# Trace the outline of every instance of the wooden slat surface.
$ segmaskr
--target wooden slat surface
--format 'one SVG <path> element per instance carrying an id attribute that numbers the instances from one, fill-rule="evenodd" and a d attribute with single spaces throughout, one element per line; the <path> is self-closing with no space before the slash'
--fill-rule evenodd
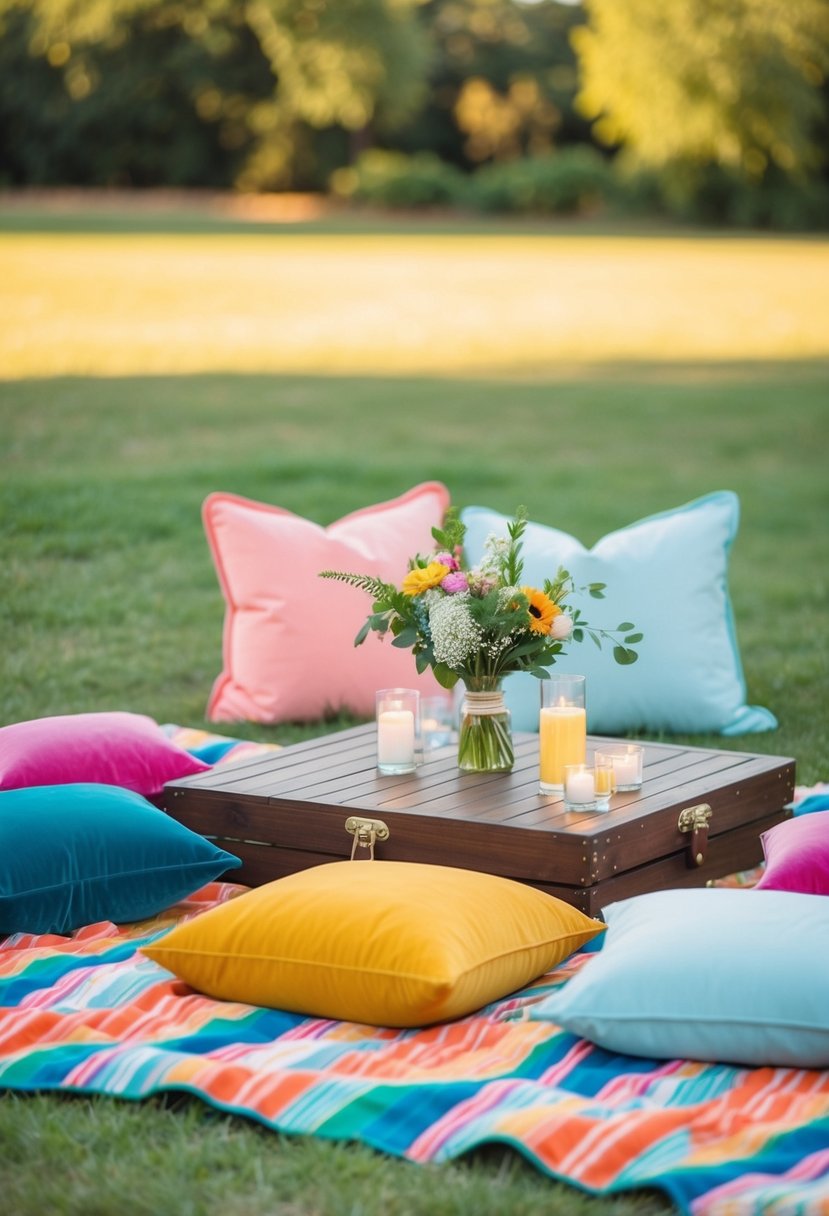
<path id="1" fill-rule="evenodd" d="M 583 898 L 586 890 L 593 891 L 589 902 L 670 873 L 676 885 L 704 883 L 714 867 L 717 876 L 755 863 L 760 857 L 759 832 L 783 818 L 794 787 L 794 762 L 788 758 L 694 748 L 667 743 L 645 743 L 644 784 L 640 791 L 614 795 L 609 813 L 567 813 L 561 800 L 538 792 L 538 736 L 516 735 L 516 766 L 511 774 L 460 774 L 455 746 L 433 752 L 414 774 L 387 777 L 376 770 L 375 730 L 371 724 L 294 745 L 257 759 L 243 760 L 167 785 L 163 802 L 169 813 L 197 831 L 221 841 L 233 853 L 246 849 L 242 882 L 262 881 L 317 862 L 350 856 L 351 840 L 343 825 L 349 814 L 359 812 L 388 823 L 390 839 L 376 845 L 375 856 L 403 860 L 418 860 L 490 870 Z M 707 862 L 701 869 L 687 865 L 687 839 L 678 829 L 679 811 L 701 801 L 713 807 Z M 590 738 L 589 753 L 610 740 Z"/>

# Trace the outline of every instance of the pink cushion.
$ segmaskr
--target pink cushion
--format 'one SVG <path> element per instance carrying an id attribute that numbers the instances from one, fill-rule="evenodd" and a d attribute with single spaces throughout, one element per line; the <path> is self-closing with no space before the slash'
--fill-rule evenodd
<path id="1" fill-rule="evenodd" d="M 432 527 L 441 524 L 450 498 L 444 485 L 432 481 L 415 487 L 403 496 L 353 513 L 325 528 L 279 508 L 224 493 L 212 493 L 203 504 L 203 519 L 226 604 L 223 646 L 223 670 L 213 686 L 206 713 L 211 720 L 272 722 L 314 720 L 342 708 L 360 716 L 373 716 L 376 689 L 401 685 L 434 693 L 438 686 L 430 672 L 418 677 L 411 651 L 392 647 L 390 636 L 383 639 L 372 633 L 359 648 L 353 641 L 371 609 L 371 597 L 361 590 L 318 577 L 323 569 L 365 573 L 396 583 L 404 577 L 410 556 L 433 549 Z"/>
<path id="2" fill-rule="evenodd" d="M 800 816 L 777 825 L 761 835 L 766 864 L 765 871 L 754 889 L 767 889 L 788 891 L 806 894 L 829 895 L 829 812 L 824 811 Z"/>
<path id="3" fill-rule="evenodd" d="M 95 783 L 119 786 L 149 797 L 159 794 L 166 782 L 202 771 L 211 767 L 169 741 L 155 721 L 145 715 L 116 711 L 56 716 L 21 722 L 0 728 L 0 789 L 6 790 L 36 786 L 82 783 Z"/>

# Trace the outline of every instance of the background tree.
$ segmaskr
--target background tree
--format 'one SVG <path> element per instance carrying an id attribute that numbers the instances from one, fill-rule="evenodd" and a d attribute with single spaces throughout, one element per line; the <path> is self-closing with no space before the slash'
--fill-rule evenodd
<path id="1" fill-rule="evenodd" d="M 414 0 L 99 0 L 0 0 L 0 172 L 6 182 L 127 184 L 238 185 L 249 189 L 320 185 L 308 147 L 314 130 L 346 132 L 363 129 L 379 111 L 388 124 L 406 117 L 422 98 L 426 59 L 425 37 L 413 14 Z"/>
<path id="2" fill-rule="evenodd" d="M 379 143 L 409 153 L 427 149 L 451 164 L 468 170 L 488 160 L 502 160 L 549 150 L 552 146 L 591 140 L 589 124 L 573 107 L 578 82 L 576 58 L 570 42 L 570 30 L 581 20 L 579 8 L 546 0 L 530 4 L 508 0 L 428 0 L 417 13 L 431 48 L 428 90 L 424 105 L 410 122 L 392 133 L 380 133 Z"/>
<path id="3" fill-rule="evenodd" d="M 829 67 L 829 6 L 822 0 L 666 0 L 584 0 L 589 23 L 574 30 L 573 39 L 580 65 L 581 86 L 576 104 L 592 122 L 595 135 L 607 145 L 622 145 L 633 162 L 658 170 L 678 193 L 694 189 L 712 165 L 746 185 L 774 184 L 786 178 L 796 183 L 816 178 L 825 162 L 826 94 L 823 87 Z"/>

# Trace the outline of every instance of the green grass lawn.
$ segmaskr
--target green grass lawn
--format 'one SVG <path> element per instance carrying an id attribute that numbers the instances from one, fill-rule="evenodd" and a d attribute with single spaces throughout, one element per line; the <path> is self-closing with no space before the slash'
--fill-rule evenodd
<path id="1" fill-rule="evenodd" d="M 829 437 L 829 336 L 825 328 L 828 242 L 666 234 L 480 232 L 381 234 L 170 231 L 163 217 L 134 234 L 33 211 L 0 218 L 0 561 L 5 583 L 0 601 L 0 725 L 41 715 L 121 708 L 198 727 L 220 662 L 222 603 L 198 514 L 205 495 L 217 488 L 278 504 L 322 523 L 433 477 L 446 482 L 457 505 L 480 503 L 508 512 L 525 503 L 531 516 L 593 542 L 609 530 L 719 488 L 734 489 L 742 501 L 742 526 L 732 554 L 730 582 L 750 701 L 771 707 L 781 721 L 778 732 L 739 739 L 689 738 L 692 743 L 795 756 L 800 783 L 829 779 L 827 728 L 827 441 Z M 665 1208 L 650 1198 L 592 1200 L 543 1178 L 520 1160 L 496 1151 L 440 1170 L 410 1167 L 357 1148 L 278 1138 L 187 1104 L 177 1107 L 5 1097 L 0 1104 L 0 1187 L 16 1212 L 284 1214 L 637 1213 Z M 320 727 L 241 725 L 234 734 L 286 742 Z"/>
<path id="2" fill-rule="evenodd" d="M 210 683 L 219 670 L 223 605 L 202 529 L 199 506 L 210 490 L 223 489 L 281 505 L 324 524 L 361 505 L 394 496 L 422 479 L 443 479 L 458 504 L 482 503 L 507 512 L 524 502 L 532 518 L 555 524 L 589 542 L 631 521 L 722 487 L 736 490 L 742 503 L 741 530 L 732 554 L 731 585 L 750 701 L 771 706 L 781 722 L 778 732 L 723 742 L 727 746 L 796 756 L 802 781 L 822 780 L 829 772 L 826 728 L 826 506 L 827 368 L 817 362 L 775 365 L 628 367 L 526 381 L 420 377 L 311 377 L 220 374 L 203 376 L 33 379 L 0 384 L 0 416 L 6 441 L 0 497 L 5 587 L 1 605 L 4 634 L 0 712 L 4 722 L 45 714 L 120 707 L 148 713 L 159 720 L 201 724 Z M 283 741 L 293 728 L 242 728 L 240 732 Z"/>

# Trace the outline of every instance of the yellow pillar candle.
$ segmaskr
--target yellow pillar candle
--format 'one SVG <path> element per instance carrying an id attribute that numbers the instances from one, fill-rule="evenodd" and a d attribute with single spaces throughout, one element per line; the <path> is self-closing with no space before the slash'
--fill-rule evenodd
<path id="1" fill-rule="evenodd" d="M 540 711 L 539 728 L 540 769 L 540 788 L 542 792 L 559 792 L 563 789 L 564 771 L 565 765 L 585 763 L 586 759 L 586 712 L 584 708 L 567 705 L 544 706 Z"/>

